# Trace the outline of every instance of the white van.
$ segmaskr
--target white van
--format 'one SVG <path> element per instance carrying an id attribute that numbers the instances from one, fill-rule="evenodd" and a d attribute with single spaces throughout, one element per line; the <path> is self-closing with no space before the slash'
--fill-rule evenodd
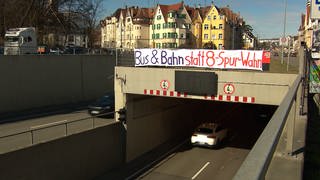
<path id="1" fill-rule="evenodd" d="M 37 40 L 36 35 L 35 28 L 31 27 L 28 27 L 24 28 L 12 28 L 6 31 L 5 37 L 4 48 L 4 55 L 11 55 L 30 54 L 36 54 L 37 52 Z"/>

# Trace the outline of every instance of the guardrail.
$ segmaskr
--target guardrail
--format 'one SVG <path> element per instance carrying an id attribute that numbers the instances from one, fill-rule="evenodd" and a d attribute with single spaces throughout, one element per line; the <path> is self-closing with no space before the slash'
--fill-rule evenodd
<path id="1" fill-rule="evenodd" d="M 68 136 L 74 134 L 99 127 L 103 125 L 97 125 L 97 119 L 101 120 L 100 116 L 104 116 L 110 115 L 115 113 L 113 112 L 110 113 L 106 113 L 98 116 L 94 116 L 78 119 L 67 121 L 69 120 L 64 120 L 36 126 L 33 126 L 26 130 L 21 131 L 14 133 L 6 135 L 0 137 L 0 154 L 23 148 L 37 144 Z M 51 135 L 45 135 L 41 133 L 44 130 L 46 134 L 48 131 L 52 130 Z M 20 142 L 17 145 L 16 142 Z"/>
<path id="2" fill-rule="evenodd" d="M 233 178 L 235 180 L 256 180 L 265 179 L 267 172 L 269 166 L 274 155 L 274 153 L 279 142 L 281 134 L 283 131 L 286 123 L 295 123 L 293 122 L 288 122 L 293 119 L 288 120 L 289 116 L 292 111 L 297 114 L 297 107 L 300 108 L 304 105 L 299 101 L 303 101 L 300 96 L 304 85 L 304 76 L 305 70 L 301 67 L 305 68 L 304 63 L 305 59 L 301 55 L 300 62 L 300 72 L 292 85 L 289 90 L 287 94 L 274 114 L 250 152 Z M 291 146 L 286 148 L 288 155 L 292 155 L 292 142 L 288 137 L 287 142 L 287 146 Z M 288 127 L 291 134 L 289 135 L 293 136 L 293 132 L 292 127 Z M 304 54 L 301 49 L 300 52 Z"/>

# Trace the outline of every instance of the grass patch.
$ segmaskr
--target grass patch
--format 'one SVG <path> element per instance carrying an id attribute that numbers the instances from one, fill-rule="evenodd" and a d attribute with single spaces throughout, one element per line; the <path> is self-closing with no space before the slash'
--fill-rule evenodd
<path id="1" fill-rule="evenodd" d="M 291 65 L 289 63 L 288 72 L 287 69 L 287 59 L 284 60 L 283 65 L 281 62 L 281 57 L 279 56 L 272 56 L 271 59 L 270 66 L 270 70 L 267 72 L 274 73 L 282 73 L 295 74 L 299 73 L 299 69 L 297 63 L 298 65 L 298 59 L 297 57 L 293 57 L 289 59 L 293 62 Z"/>

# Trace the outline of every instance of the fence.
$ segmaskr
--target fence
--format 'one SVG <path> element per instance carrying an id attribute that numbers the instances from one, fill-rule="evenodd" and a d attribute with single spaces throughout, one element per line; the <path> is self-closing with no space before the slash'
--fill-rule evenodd
<path id="1" fill-rule="evenodd" d="M 13 133 L 0 137 L 0 154 L 23 148 L 37 144 L 68 136 L 74 134 L 89 130 L 115 122 L 112 118 L 112 121 L 100 117 L 101 115 L 98 116 L 93 116 L 85 118 L 68 121 L 64 120 L 50 123 L 37 126 L 30 127 L 30 129 Z M 111 113 L 101 114 L 103 115 L 110 115 L 115 113 L 113 112 Z"/>
<path id="2" fill-rule="evenodd" d="M 300 73 L 284 98 L 266 127 L 262 133 L 252 149 L 239 169 L 233 179 L 236 180 L 256 180 L 265 179 L 267 172 L 275 151 L 278 144 L 285 125 L 287 122 L 287 142 L 286 151 L 287 155 L 291 156 L 293 152 L 293 139 L 295 118 L 301 113 L 300 109 L 303 105 L 301 96 L 304 97 L 303 93 L 304 85 L 304 76 L 306 71 L 301 67 L 306 67 L 304 62 L 306 61 L 304 54 L 304 50 L 300 49 L 300 54 L 301 52 L 300 59 Z"/>

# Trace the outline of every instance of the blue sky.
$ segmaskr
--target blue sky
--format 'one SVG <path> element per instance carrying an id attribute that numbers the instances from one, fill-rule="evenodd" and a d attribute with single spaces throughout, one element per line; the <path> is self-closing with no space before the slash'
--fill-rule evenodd
<path id="1" fill-rule="evenodd" d="M 235 12 L 240 12 L 240 15 L 245 19 L 246 23 L 252 26 L 254 30 L 254 34 L 260 38 L 277 38 L 283 35 L 284 25 L 284 20 L 285 0 L 214 0 L 214 4 L 219 7 L 223 7 L 229 5 L 231 9 Z M 103 0 L 103 10 L 101 13 L 101 17 L 106 17 L 113 13 L 117 8 L 124 7 L 125 5 L 129 6 L 150 7 L 154 5 L 154 3 L 167 4 L 172 4 L 182 1 L 180 0 Z M 297 35 L 297 31 L 299 27 L 301 19 L 301 13 L 305 13 L 306 5 L 306 0 L 287 0 L 287 6 L 286 35 Z M 207 0 L 184 0 L 185 4 L 192 6 L 200 4 L 202 6 L 206 3 L 208 6 L 213 1 Z"/>

